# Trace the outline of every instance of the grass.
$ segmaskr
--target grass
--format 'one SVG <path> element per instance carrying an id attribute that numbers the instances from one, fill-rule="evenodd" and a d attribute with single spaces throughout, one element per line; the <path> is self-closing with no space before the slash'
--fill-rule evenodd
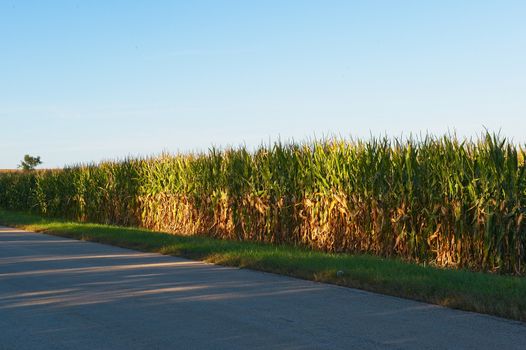
<path id="1" fill-rule="evenodd" d="M 518 320 L 526 321 L 526 278 L 522 277 L 491 274 L 461 270 L 444 269 L 408 263 L 395 259 L 387 259 L 369 255 L 357 255 L 326 253 L 288 245 L 274 245 L 262 243 L 217 239 L 197 235 L 187 236 L 163 233 L 142 229 L 96 224 L 71 222 L 57 219 L 51 219 L 21 212 L 0 210 L 0 224 L 77 239 L 102 243 L 149 252 L 153 252 L 196 259 L 218 264 L 271 272 L 311 280 L 358 288 L 390 295 L 402 297 L 465 310 L 489 314 Z M 343 275 L 336 273 L 343 270 Z"/>

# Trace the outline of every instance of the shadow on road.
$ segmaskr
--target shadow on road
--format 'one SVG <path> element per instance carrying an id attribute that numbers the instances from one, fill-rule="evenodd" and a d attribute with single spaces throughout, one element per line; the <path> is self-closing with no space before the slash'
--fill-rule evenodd
<path id="1" fill-rule="evenodd" d="M 0 328 L 12 335 L 0 341 L 0 346 L 14 344 L 20 348 L 45 348 L 46 342 L 56 342 L 65 348 L 106 348 L 123 349 L 151 347 L 170 348 L 177 343 L 183 348 L 247 348 L 423 348 L 453 348 L 459 346 L 465 348 L 521 348 L 526 342 L 526 327 L 519 323 L 351 289 L 332 286 L 264 273 L 219 266 L 183 259 L 133 251 L 109 246 L 2 228 L 0 236 Z"/>

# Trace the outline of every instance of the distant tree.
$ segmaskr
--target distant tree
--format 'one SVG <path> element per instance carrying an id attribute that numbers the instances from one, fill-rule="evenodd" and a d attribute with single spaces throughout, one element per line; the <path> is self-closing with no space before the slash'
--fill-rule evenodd
<path id="1" fill-rule="evenodd" d="M 22 169 L 23 170 L 28 170 L 26 171 L 34 170 L 36 166 L 37 166 L 43 163 L 42 162 L 39 156 L 34 157 L 27 154 L 26 154 L 18 167 Z"/>

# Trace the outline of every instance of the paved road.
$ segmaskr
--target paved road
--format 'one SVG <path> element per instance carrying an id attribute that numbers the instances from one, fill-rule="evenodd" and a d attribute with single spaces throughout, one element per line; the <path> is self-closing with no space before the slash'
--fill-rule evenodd
<path id="1" fill-rule="evenodd" d="M 258 272 L 217 266 L 184 259 L 140 252 L 0 227 L 0 349 L 327 349 L 524 349 L 526 345 L 526 325 L 522 323 L 405 300 L 352 289 L 311 282 Z"/>

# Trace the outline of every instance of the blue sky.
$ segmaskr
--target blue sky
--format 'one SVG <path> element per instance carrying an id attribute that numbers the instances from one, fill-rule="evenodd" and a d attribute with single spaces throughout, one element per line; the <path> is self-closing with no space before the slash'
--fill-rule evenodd
<path id="1" fill-rule="evenodd" d="M 223 146 L 245 144 L 250 147 L 279 138 L 301 140 L 327 135 L 367 137 L 372 134 L 396 136 L 429 132 L 439 135 L 453 129 L 461 136 L 477 135 L 486 128 L 497 131 L 521 144 L 526 140 L 526 1 L 373 1 L 288 1 L 14 1 L 2 0 L 0 6 L 0 168 L 14 168 L 26 153 L 41 156 L 47 167 L 169 151 L 206 150 L 210 145 Z"/>

